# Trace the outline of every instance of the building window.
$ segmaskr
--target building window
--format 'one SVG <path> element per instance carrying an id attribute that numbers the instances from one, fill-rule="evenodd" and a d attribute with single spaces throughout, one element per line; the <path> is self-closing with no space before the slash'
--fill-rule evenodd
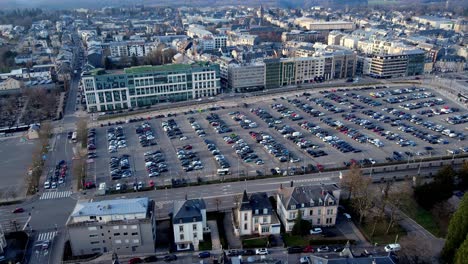
<path id="1" fill-rule="evenodd" d="M 88 227 L 88 230 L 91 231 L 97 230 L 97 227 Z"/>
<path id="2" fill-rule="evenodd" d="M 139 239 L 133 239 L 133 243 L 139 243 Z"/>
<path id="3" fill-rule="evenodd" d="M 115 233 L 112 235 L 116 236 L 120 236 L 120 233 Z"/>
<path id="4" fill-rule="evenodd" d="M 137 229 L 137 225 L 133 225 L 132 224 L 131 229 Z"/>
<path id="5" fill-rule="evenodd" d="M 318 209 L 318 215 L 321 215 L 321 209 Z"/>
<path id="6" fill-rule="evenodd" d="M 89 237 L 97 237 L 99 235 L 97 234 L 90 234 Z"/>
<path id="7" fill-rule="evenodd" d="M 255 209 L 255 214 L 259 214 L 259 210 L 257 209 Z"/>
<path id="8" fill-rule="evenodd" d="M 197 238 L 198 237 L 198 233 L 196 232 L 193 233 L 193 238 Z"/>
<path id="9" fill-rule="evenodd" d="M 116 244 L 120 244 L 123 242 L 120 240 L 115 240 L 114 243 Z"/>
<path id="10" fill-rule="evenodd" d="M 180 240 L 183 241 L 184 239 L 184 234 L 180 234 Z"/>
<path id="11" fill-rule="evenodd" d="M 197 229 L 197 224 L 193 224 L 193 230 L 196 231 Z"/>
<path id="12" fill-rule="evenodd" d="M 263 209 L 263 214 L 268 214 L 268 209 L 266 208 Z"/>
<path id="13" fill-rule="evenodd" d="M 317 220 L 317 225 L 320 225 L 321 219 L 319 217 Z"/>
<path id="14" fill-rule="evenodd" d="M 244 213 L 244 221 L 247 221 L 248 217 L 247 213 Z"/>
<path id="15" fill-rule="evenodd" d="M 254 223 L 257 224 L 258 222 L 258 217 L 254 217 Z"/>
<path id="16" fill-rule="evenodd" d="M 261 231 L 263 233 L 268 233 L 269 231 L 269 226 L 262 226 Z"/>
<path id="17" fill-rule="evenodd" d="M 313 214 L 313 210 L 310 210 L 309 213 L 311 217 Z"/>
<path id="18" fill-rule="evenodd" d="M 115 230 L 118 230 L 119 228 L 119 226 L 113 226 L 114 231 Z"/>
<path id="19" fill-rule="evenodd" d="M 181 224 L 179 227 L 179 232 L 183 232 L 183 226 Z"/>
<path id="20" fill-rule="evenodd" d="M 97 241 L 91 241 L 90 244 L 99 244 L 101 242 Z"/>
<path id="21" fill-rule="evenodd" d="M 246 222 L 244 225 L 244 230 L 248 230 L 248 224 Z"/>
<path id="22" fill-rule="evenodd" d="M 131 236 L 138 235 L 138 232 L 135 232 L 130 234 L 133 235 Z"/>
<path id="23" fill-rule="evenodd" d="M 291 205 L 290 208 L 291 206 L 291 210 L 292 210 L 296 209 L 296 205 Z"/>

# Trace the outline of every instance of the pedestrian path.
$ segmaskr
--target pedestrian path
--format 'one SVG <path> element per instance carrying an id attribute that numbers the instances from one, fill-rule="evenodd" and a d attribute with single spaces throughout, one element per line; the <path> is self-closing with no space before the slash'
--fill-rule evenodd
<path id="1" fill-rule="evenodd" d="M 71 196 L 72 192 L 73 191 L 48 191 L 50 192 L 45 192 L 41 195 L 40 200 L 51 199 L 66 198 Z"/>
<path id="2" fill-rule="evenodd" d="M 50 232 L 40 233 L 37 240 L 40 241 L 51 240 L 57 235 L 57 231 L 52 231 Z"/>

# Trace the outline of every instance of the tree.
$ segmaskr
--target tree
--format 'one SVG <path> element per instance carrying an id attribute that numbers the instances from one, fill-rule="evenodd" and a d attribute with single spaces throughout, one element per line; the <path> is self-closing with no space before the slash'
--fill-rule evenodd
<path id="1" fill-rule="evenodd" d="M 312 227 L 311 223 L 308 221 L 303 219 L 301 210 L 298 210 L 297 216 L 294 222 L 294 227 L 293 225 L 292 233 L 293 235 L 297 235 L 304 236 L 309 234 L 310 230 Z"/>
<path id="2" fill-rule="evenodd" d="M 77 141 L 81 143 L 81 147 L 84 148 L 88 147 L 87 146 L 87 133 L 88 129 L 87 127 L 87 123 L 86 119 L 82 117 L 82 118 L 79 119 L 76 125 L 77 127 Z"/>
<path id="3" fill-rule="evenodd" d="M 456 173 L 451 166 L 443 166 L 434 177 L 433 181 L 417 187 L 415 188 L 414 193 L 415 198 L 419 205 L 428 210 L 432 208 L 436 204 L 440 202 L 444 201 L 451 197 L 454 189 L 454 181 Z"/>
<path id="4" fill-rule="evenodd" d="M 372 181 L 371 177 L 367 176 L 361 176 L 361 179 L 355 182 L 353 188 L 354 196 L 351 201 L 352 208 L 359 214 L 359 223 L 362 224 L 364 219 L 369 213 L 373 206 L 373 194 L 370 187 Z"/>
<path id="5" fill-rule="evenodd" d="M 131 58 L 131 66 L 138 66 L 139 64 L 138 57 L 137 59 L 136 55 L 133 55 Z"/>
<path id="6" fill-rule="evenodd" d="M 341 178 L 341 182 L 342 188 L 346 189 L 348 192 L 348 198 L 346 199 L 350 200 L 352 197 L 354 192 L 362 177 L 362 172 L 360 168 L 355 164 L 352 164 L 350 168 L 346 174 Z"/>
<path id="7" fill-rule="evenodd" d="M 454 257 L 457 250 L 466 238 L 468 231 L 468 196 L 466 193 L 462 199 L 457 210 L 452 217 L 449 224 L 448 232 L 443 250 L 442 251 L 442 259 L 447 263 L 453 263 Z"/>
<path id="8" fill-rule="evenodd" d="M 454 264 L 466 264 L 468 260 L 468 233 L 464 241 L 458 249 L 455 255 Z"/>
<path id="9" fill-rule="evenodd" d="M 460 169 L 458 173 L 458 189 L 463 190 L 468 190 L 468 161 L 465 161 Z"/>

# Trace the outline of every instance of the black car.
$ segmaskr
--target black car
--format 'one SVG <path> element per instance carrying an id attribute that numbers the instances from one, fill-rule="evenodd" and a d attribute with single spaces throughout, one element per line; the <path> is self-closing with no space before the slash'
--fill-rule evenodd
<path id="1" fill-rule="evenodd" d="M 241 255 L 244 256 L 251 256 L 255 255 L 255 251 L 251 249 L 247 249 L 243 251 Z"/>
<path id="2" fill-rule="evenodd" d="M 145 262 L 155 262 L 159 259 L 155 256 L 153 255 L 151 256 L 146 257 L 142 260 Z"/>
<path id="3" fill-rule="evenodd" d="M 169 255 L 167 255 L 164 257 L 164 261 L 168 262 L 177 260 L 177 256 L 173 254 Z"/>
<path id="4" fill-rule="evenodd" d="M 289 247 L 288 250 L 287 248 L 288 254 L 301 253 L 302 253 L 303 249 L 302 247 L 298 246 L 291 246 L 293 247 Z"/>

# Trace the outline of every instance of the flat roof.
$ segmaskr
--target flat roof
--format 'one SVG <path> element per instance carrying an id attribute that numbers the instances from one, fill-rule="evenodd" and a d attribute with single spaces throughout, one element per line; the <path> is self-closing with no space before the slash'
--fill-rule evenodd
<path id="1" fill-rule="evenodd" d="M 75 207 L 71 215 L 72 217 L 108 215 L 142 214 L 146 214 L 149 204 L 149 200 L 146 196 L 145 198 L 125 199 L 106 200 L 95 202 L 78 202 Z"/>

